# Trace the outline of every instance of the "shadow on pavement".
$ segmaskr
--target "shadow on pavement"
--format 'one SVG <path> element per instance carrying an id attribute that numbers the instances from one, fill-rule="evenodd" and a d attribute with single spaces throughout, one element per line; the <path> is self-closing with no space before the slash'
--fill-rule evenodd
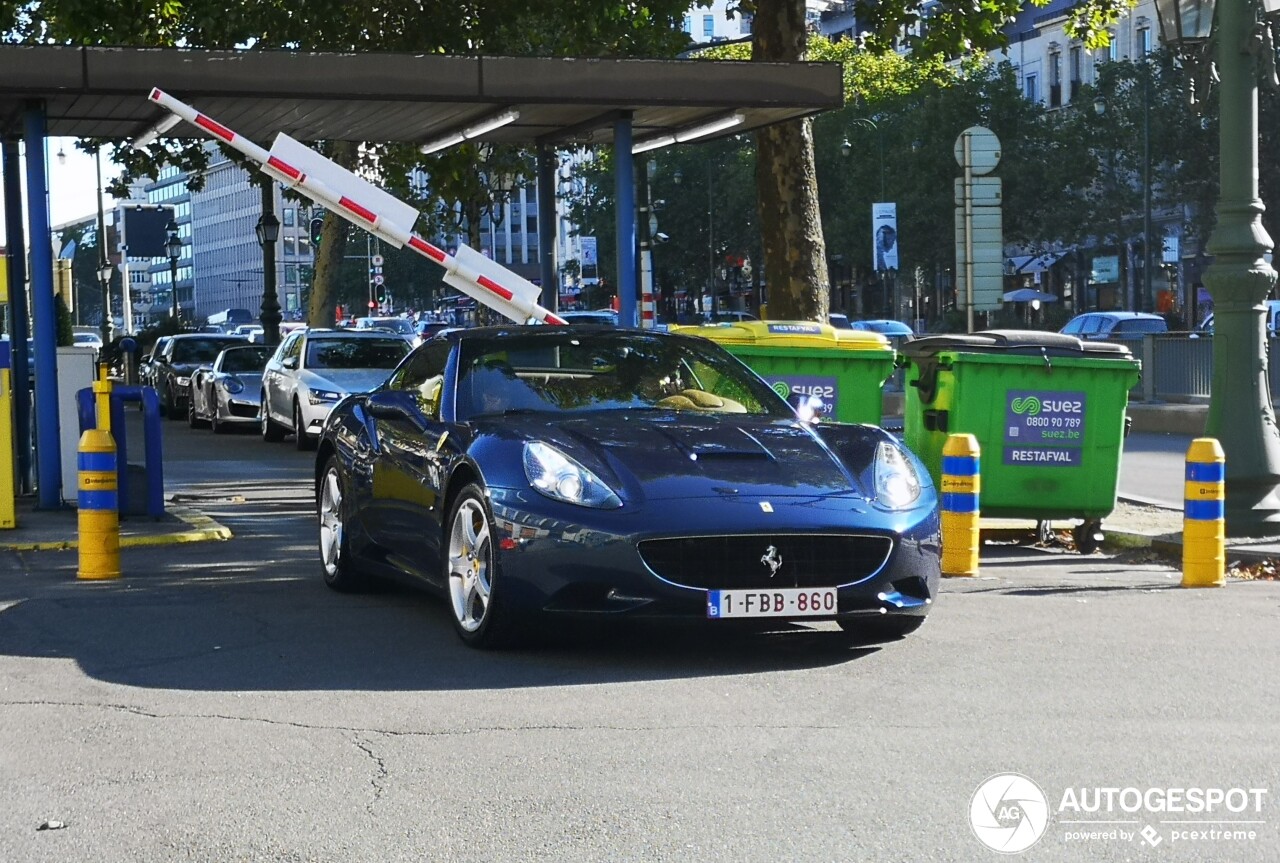
<path id="1" fill-rule="evenodd" d="M 85 674 L 103 681 L 130 686 L 199 691 L 219 690 L 274 691 L 325 690 L 432 691 L 516 688 L 729 675 L 826 667 L 862 658 L 875 650 L 853 647 L 839 630 L 798 628 L 768 634 L 702 626 L 625 626 L 557 631 L 556 638 L 520 651 L 480 653 L 459 643 L 443 601 L 427 593 L 390 585 L 360 596 L 334 594 L 322 584 L 311 547 L 289 549 L 289 561 L 254 558 L 251 544 L 236 545 L 251 552 L 244 560 L 218 563 L 207 558 L 232 544 L 204 544 L 205 560 L 176 567 L 172 562 L 152 576 L 134 566 L 127 577 L 111 583 L 76 582 L 74 553 L 44 552 L 56 565 L 35 584 L 0 573 L 0 653 L 17 657 L 74 660 Z M 282 550 L 277 538 L 269 547 L 277 554 Z"/>

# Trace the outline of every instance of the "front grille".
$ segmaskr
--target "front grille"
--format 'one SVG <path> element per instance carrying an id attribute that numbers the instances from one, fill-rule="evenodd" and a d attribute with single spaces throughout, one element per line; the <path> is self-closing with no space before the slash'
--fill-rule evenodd
<path id="1" fill-rule="evenodd" d="M 701 589 L 719 589 L 835 586 L 861 581 L 882 568 L 892 549 L 892 540 L 887 536 L 869 535 L 788 534 L 752 534 L 746 535 L 698 537 L 641 541 L 638 548 L 644 562 L 656 575 L 669 582 Z M 781 562 L 774 573 L 768 561 Z"/>

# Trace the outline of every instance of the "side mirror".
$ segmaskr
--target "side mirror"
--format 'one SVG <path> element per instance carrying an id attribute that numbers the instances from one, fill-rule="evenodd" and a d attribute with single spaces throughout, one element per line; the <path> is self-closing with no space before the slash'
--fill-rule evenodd
<path id="1" fill-rule="evenodd" d="M 291 356 L 282 360 L 282 366 L 287 369 L 296 370 L 299 364 L 297 357 Z"/>
<path id="2" fill-rule="evenodd" d="M 825 403 L 820 397 L 808 394 L 793 391 L 786 398 L 787 403 L 792 406 L 799 420 L 806 423 L 816 423 L 820 421 L 825 409 Z"/>

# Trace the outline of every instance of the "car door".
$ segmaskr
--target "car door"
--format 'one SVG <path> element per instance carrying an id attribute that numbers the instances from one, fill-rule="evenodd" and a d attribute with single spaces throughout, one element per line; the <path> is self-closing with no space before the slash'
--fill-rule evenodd
<path id="1" fill-rule="evenodd" d="M 451 346 L 446 341 L 428 344 L 414 353 L 392 376 L 386 385 L 370 394 L 365 403 L 374 425 L 378 455 L 373 466 L 372 497 L 376 515 L 372 520 L 371 535 L 376 531 L 376 541 L 397 558 L 398 565 L 431 581 L 440 580 L 439 564 L 444 482 L 447 474 L 444 449 L 449 427 L 441 421 L 440 409 Z"/>
<path id="2" fill-rule="evenodd" d="M 301 353 L 302 344 L 305 333 L 300 331 L 289 335 L 266 366 L 263 376 L 263 408 L 272 419 L 283 425 L 287 426 L 292 423 L 291 399 L 292 395 L 292 371 L 286 367 L 285 361 L 292 357 L 295 364 L 294 369 Z"/>

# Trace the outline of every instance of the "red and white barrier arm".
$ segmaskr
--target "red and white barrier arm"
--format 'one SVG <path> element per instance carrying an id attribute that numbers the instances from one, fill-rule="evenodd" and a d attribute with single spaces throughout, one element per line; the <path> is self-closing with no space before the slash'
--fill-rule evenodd
<path id="1" fill-rule="evenodd" d="M 258 164 L 268 175 L 398 248 L 407 247 L 445 267 L 448 284 L 519 323 L 531 318 L 549 324 L 565 324 L 564 320 L 533 300 L 539 289 L 499 264 L 463 246 L 458 256 L 452 256 L 410 230 L 418 212 L 316 152 L 281 134 L 275 145 L 294 156 L 290 161 L 265 149 L 158 88 L 153 88 L 148 99 L 178 117 L 205 131 Z M 393 216 L 374 210 L 378 205 L 366 206 L 316 175 L 321 173 L 358 193 L 362 191 L 370 198 L 395 205 L 397 213 Z"/>

